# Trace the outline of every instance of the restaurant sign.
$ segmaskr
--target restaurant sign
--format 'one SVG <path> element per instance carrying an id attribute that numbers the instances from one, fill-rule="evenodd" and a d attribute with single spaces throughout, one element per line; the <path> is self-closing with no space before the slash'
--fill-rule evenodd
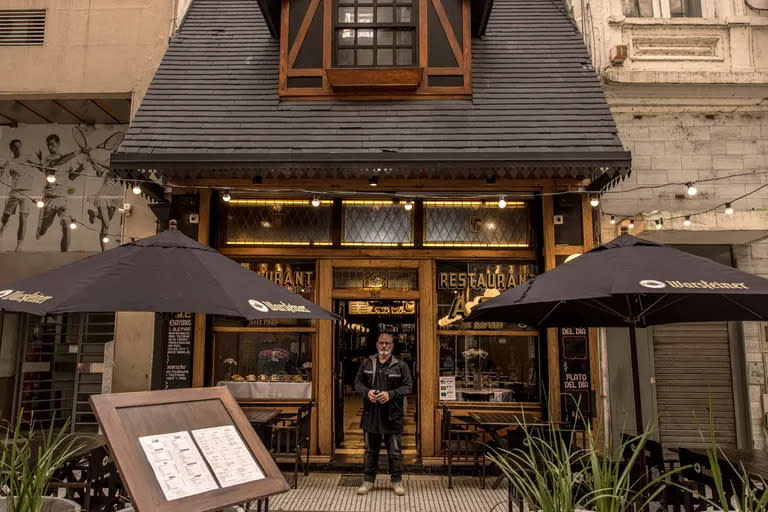
<path id="1" fill-rule="evenodd" d="M 583 426 L 584 420 L 588 420 L 594 416 L 594 397 L 592 397 L 588 329 L 584 327 L 560 327 L 558 331 L 560 346 L 560 378 L 561 382 L 560 386 L 562 421 L 572 426 Z"/>
<path id="2" fill-rule="evenodd" d="M 525 282 L 535 274 L 535 267 L 532 263 L 488 262 L 474 262 L 468 263 L 440 262 L 437 269 L 437 286 L 439 317 L 438 324 L 441 329 L 503 329 L 504 322 L 463 322 L 464 318 L 469 315 L 473 307 Z"/>

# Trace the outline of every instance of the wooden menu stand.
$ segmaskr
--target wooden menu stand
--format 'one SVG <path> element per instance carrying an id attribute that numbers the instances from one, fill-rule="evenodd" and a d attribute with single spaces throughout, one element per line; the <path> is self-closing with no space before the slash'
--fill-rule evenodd
<path id="1" fill-rule="evenodd" d="M 225 387 L 215 387 L 96 395 L 90 397 L 91 404 L 137 512 L 208 512 L 285 492 L 289 489 L 288 484 L 269 453 L 234 399 Z M 216 480 L 218 488 L 168 501 L 143 448 L 139 439 L 143 437 L 233 425 L 265 478 L 223 487 L 202 449 L 203 458 Z"/>

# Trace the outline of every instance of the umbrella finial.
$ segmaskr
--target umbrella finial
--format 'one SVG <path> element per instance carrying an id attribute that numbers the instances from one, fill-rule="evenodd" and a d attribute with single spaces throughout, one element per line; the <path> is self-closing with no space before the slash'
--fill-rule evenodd
<path id="1" fill-rule="evenodd" d="M 177 224 L 177 220 L 173 219 L 172 219 L 170 220 L 169 221 L 169 229 L 172 230 L 176 230 L 178 229 Z"/>

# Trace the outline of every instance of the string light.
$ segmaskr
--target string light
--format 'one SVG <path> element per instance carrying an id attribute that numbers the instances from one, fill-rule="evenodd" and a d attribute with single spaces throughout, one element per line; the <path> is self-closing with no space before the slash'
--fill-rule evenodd
<path id="1" fill-rule="evenodd" d="M 224 202 L 228 202 L 231 200 L 231 196 L 229 192 L 230 191 L 225 191 L 223 195 L 222 194 L 222 199 Z"/>
<path id="2" fill-rule="evenodd" d="M 610 224 L 615 225 L 616 223 L 616 221 L 615 216 L 611 215 L 610 218 Z"/>
<path id="3" fill-rule="evenodd" d="M 507 206 L 507 200 L 506 202 L 504 195 L 500 196 L 498 203 L 498 207 L 503 209 L 504 208 Z"/>
<path id="4" fill-rule="evenodd" d="M 632 219 L 630 219 L 628 226 L 629 229 L 633 229 L 635 227 L 634 220 Z"/>
<path id="5" fill-rule="evenodd" d="M 141 189 L 139 184 L 137 182 L 135 185 L 134 183 L 132 190 L 133 194 L 137 195 L 141 194 Z"/>
<path id="6" fill-rule="evenodd" d="M 732 215 L 734 214 L 734 210 L 730 202 L 726 202 L 728 203 L 725 203 L 725 213 L 728 215 Z"/>
<path id="7" fill-rule="evenodd" d="M 39 208 L 43 208 L 45 205 L 45 204 L 42 199 L 38 199 L 36 202 L 36 206 Z"/>
<path id="8" fill-rule="evenodd" d="M 689 182 L 686 184 L 687 190 L 687 195 L 692 197 L 696 195 L 698 191 L 696 187 L 694 182 Z"/>
<path id="9" fill-rule="evenodd" d="M 73 219 L 69 225 L 69 227 L 72 231 L 73 230 L 77 229 L 77 224 Z"/>
<path id="10" fill-rule="evenodd" d="M 50 171 L 46 173 L 46 180 L 47 182 L 52 184 L 55 183 L 56 179 L 55 173 L 51 171 Z"/>
<path id="11" fill-rule="evenodd" d="M 690 215 L 684 217 L 683 225 L 687 227 L 691 225 Z"/>
<path id="12" fill-rule="evenodd" d="M 404 209 L 407 211 L 411 211 L 413 207 L 413 202 L 411 201 L 406 201 L 404 205 Z"/>
<path id="13" fill-rule="evenodd" d="M 313 196 L 311 203 L 313 207 L 319 207 L 320 205 L 320 200 L 318 196 Z"/>
<path id="14" fill-rule="evenodd" d="M 663 220 L 661 219 L 656 219 L 655 224 L 655 226 L 657 230 L 661 230 L 663 226 Z"/>
<path id="15" fill-rule="evenodd" d="M 110 240 L 108 236 L 104 236 L 102 239 L 102 242 L 106 244 L 107 242 L 108 244 Z"/>
<path id="16" fill-rule="evenodd" d="M 597 196 L 593 196 L 590 201 L 591 206 L 594 207 L 596 207 L 600 204 L 599 199 Z"/>

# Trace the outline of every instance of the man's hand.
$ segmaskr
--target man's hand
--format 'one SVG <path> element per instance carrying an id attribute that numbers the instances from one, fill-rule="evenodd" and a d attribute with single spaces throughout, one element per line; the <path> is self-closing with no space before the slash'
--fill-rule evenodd
<path id="1" fill-rule="evenodd" d="M 368 394 L 367 395 L 368 398 L 371 402 L 376 403 L 378 400 L 378 396 L 375 391 L 376 390 L 369 390 Z"/>
<path id="2" fill-rule="evenodd" d="M 384 391 L 385 392 L 380 392 L 377 396 L 377 401 L 380 403 L 386 403 L 390 400 L 390 396 L 388 392 Z"/>

